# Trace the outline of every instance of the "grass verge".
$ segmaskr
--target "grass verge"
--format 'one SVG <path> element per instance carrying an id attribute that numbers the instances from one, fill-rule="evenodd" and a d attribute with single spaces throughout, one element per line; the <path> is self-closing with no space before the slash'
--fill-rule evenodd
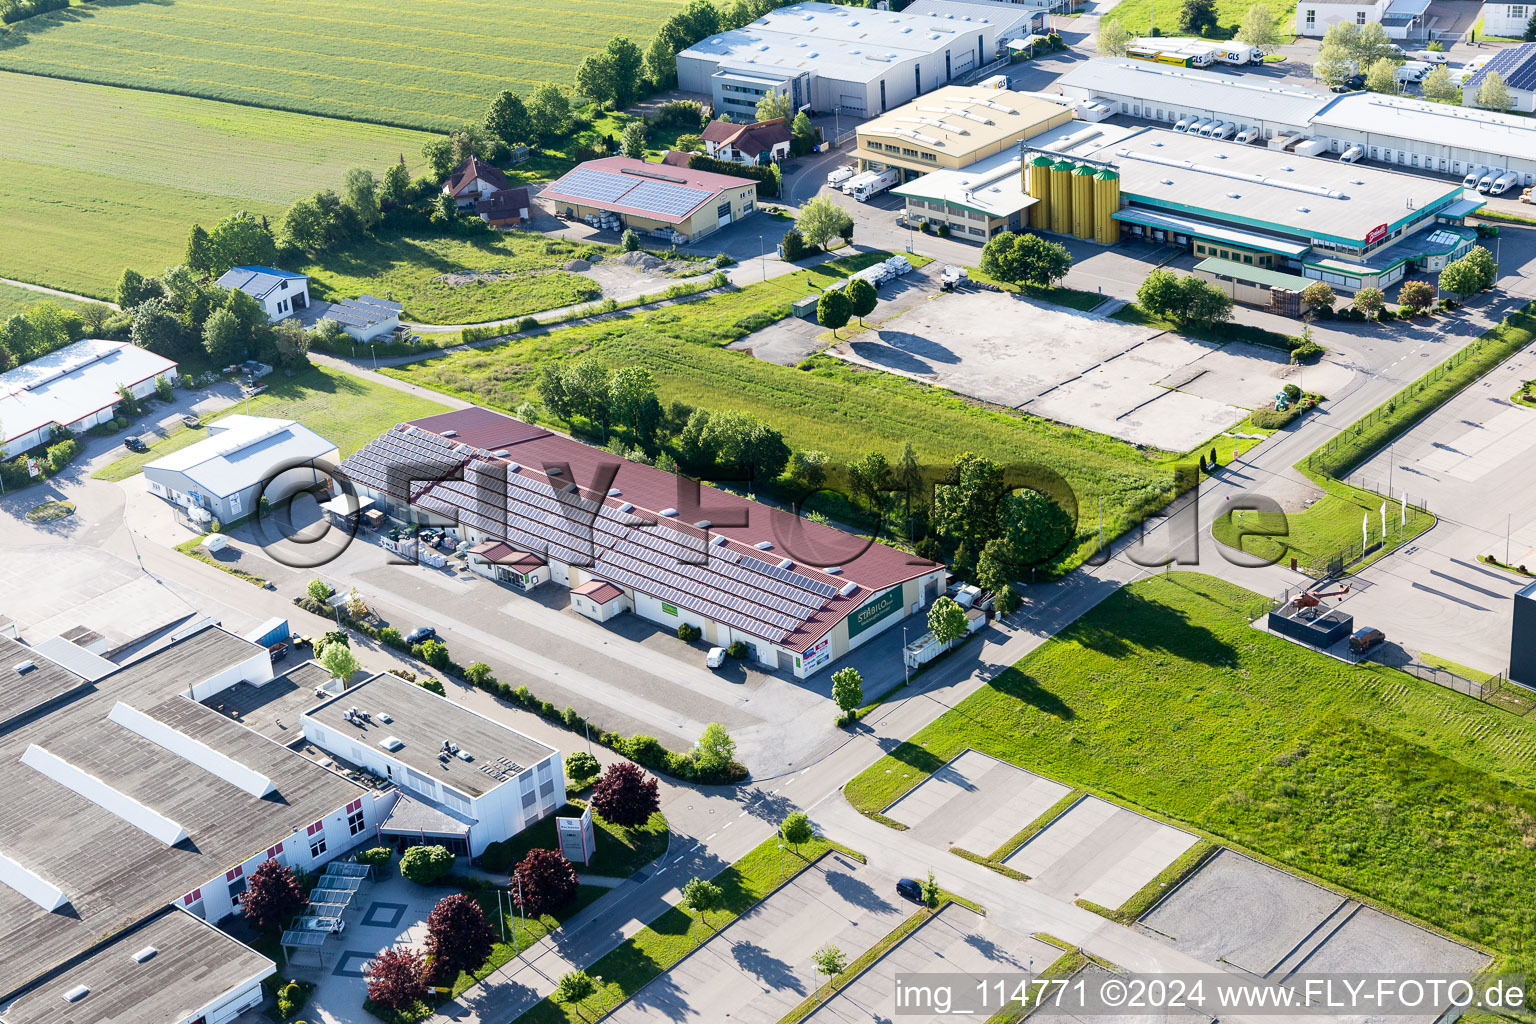
<path id="1" fill-rule="evenodd" d="M 1119 923 L 1128 925 L 1140 919 L 1167 891 L 1195 871 L 1221 847 L 1217 844 L 1207 840 L 1199 840 L 1121 905 L 1112 910 L 1083 899 L 1073 901 L 1079 906 Z"/>
<path id="2" fill-rule="evenodd" d="M 246 402 L 241 402 L 203 418 L 203 426 L 235 413 L 297 420 L 337 445 L 344 458 L 397 423 L 446 411 L 446 405 L 410 394 L 384 384 L 320 366 L 314 365 L 290 378 L 275 374 L 269 378 L 268 390 Z M 105 466 L 92 475 L 97 479 L 119 482 L 140 472 L 145 464 L 206 438 L 205 429 L 180 427 L 166 437 L 150 444 L 147 452 L 129 454 Z"/>
<path id="3" fill-rule="evenodd" d="M 646 824 L 630 829 L 610 823 L 594 812 L 593 816 L 595 851 L 592 859 L 581 871 L 588 874 L 625 878 L 655 860 L 667 849 L 669 833 L 665 816 L 656 811 Z M 508 839 L 490 844 L 481 855 L 481 866 L 490 871 L 508 871 L 535 848 L 559 849 L 556 818 L 578 816 L 586 805 L 581 801 L 572 801 L 552 815 Z"/>
<path id="4" fill-rule="evenodd" d="M 175 546 L 175 550 L 262 589 L 266 589 L 270 584 L 265 578 L 220 561 L 200 546 L 205 537 L 199 534 Z"/>
<path id="5" fill-rule="evenodd" d="M 1115 800 L 1349 890 L 1529 966 L 1536 943 L 1536 908 L 1517 894 L 1536 888 L 1536 797 L 1531 755 L 1536 751 L 1536 716 L 1523 718 L 1397 670 L 1370 663 L 1349 666 L 1249 627 L 1256 595 L 1220 580 L 1189 572 L 1149 578 L 1123 588 L 851 781 L 844 790 L 854 807 L 867 811 L 887 806 L 967 746 Z"/>

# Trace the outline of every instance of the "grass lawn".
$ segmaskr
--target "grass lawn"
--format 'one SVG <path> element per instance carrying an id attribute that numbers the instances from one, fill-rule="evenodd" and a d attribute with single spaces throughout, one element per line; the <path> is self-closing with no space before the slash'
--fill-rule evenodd
<path id="1" fill-rule="evenodd" d="M 361 164 L 379 172 L 403 154 L 414 174 L 425 167 L 419 151 L 428 136 L 419 132 L 149 92 L 115 88 L 0 71 L 0 94 L 6 97 L 7 130 L 0 134 L 0 275 L 106 298 L 125 264 L 151 275 L 179 262 L 192 221 L 210 227 L 223 217 L 242 208 L 276 219 L 289 202 L 323 188 L 338 188 L 345 169 Z M 17 52 L 6 48 L 16 31 L 0 29 L 0 55 Z"/>
<path id="2" fill-rule="evenodd" d="M 776 838 L 771 837 L 711 880 L 722 889 L 721 906 L 701 922 L 694 913 L 680 906 L 669 908 L 627 941 L 586 968 L 588 975 L 603 978 L 601 1002 L 611 1009 L 672 966 L 696 946 L 765 897 L 783 881 L 793 877 L 821 855 L 839 846 L 819 837 L 802 846 L 798 854 L 791 851 L 780 854 Z M 596 1017 L 600 999 L 595 994 L 581 1007 L 562 1005 L 547 997 L 518 1018 L 519 1024 L 585 1024 Z"/>
<path id="3" fill-rule="evenodd" d="M 270 377 L 267 392 L 203 418 L 205 424 L 237 412 L 254 415 L 297 420 L 337 444 L 344 458 L 398 422 L 448 411 L 446 406 L 353 375 L 313 365 L 290 379 L 277 373 Z M 146 453 L 130 453 L 94 473 L 96 479 L 119 481 L 137 474 L 147 463 L 207 437 L 206 429 L 180 427 L 163 440 L 152 443 Z"/>
<path id="4" fill-rule="evenodd" d="M 659 24 L 683 6 L 682 0 L 532 0 L 489 16 L 475 3 L 446 7 L 438 0 L 397 0 L 383 8 L 335 0 L 200 0 L 161 5 L 119 0 L 105 1 L 36 16 L 0 29 L 0 67 L 29 73 L 185 94 L 252 105 L 440 131 L 480 118 L 490 99 L 503 88 L 529 93 L 544 81 L 570 86 L 579 60 L 617 34 L 627 35 L 643 48 Z"/>
<path id="5" fill-rule="evenodd" d="M 1174 496 L 1173 458 L 1088 431 L 977 404 L 894 375 L 857 368 L 831 357 L 814 356 L 799 369 L 777 366 L 722 347 L 788 315 L 790 303 L 886 254 L 864 253 L 687 304 L 639 313 L 471 351 L 440 355 L 380 371 L 506 411 L 536 396 L 536 374 L 546 362 L 593 354 L 612 367 L 641 366 L 653 372 L 663 404 L 676 400 L 712 410 L 733 409 L 755 415 L 782 432 L 790 448 L 823 450 L 836 462 L 848 462 L 876 449 L 894 459 L 909 438 L 922 460 L 947 466 L 957 454 L 972 450 L 1006 466 L 1047 466 L 1064 476 L 1085 509 L 1103 497 L 1107 533 L 1117 535 Z M 1097 516 L 1081 518 L 1073 565 L 1097 544 Z"/>
<path id="6" fill-rule="evenodd" d="M 1105 14 L 1105 18 L 1121 22 L 1136 37 L 1148 36 L 1154 26 L 1163 36 L 1179 36 L 1181 0 L 1126 0 Z M 1220 31 L 1211 34 L 1210 39 L 1229 39 L 1240 24 L 1242 17 L 1255 0 L 1216 0 L 1216 8 Z M 1262 0 L 1275 16 L 1282 35 L 1288 36 L 1294 22 L 1295 3 L 1288 0 Z"/>
<path id="7" fill-rule="evenodd" d="M 87 304 L 81 302 L 50 295 L 11 285 L 0 283 L 0 320 L 6 319 L 13 315 L 24 313 L 33 306 L 46 301 L 50 301 L 66 309 L 78 310 Z"/>
<path id="8" fill-rule="evenodd" d="M 1313 573 L 1326 571 L 1330 559 L 1348 551 L 1350 558 L 1362 549 L 1362 516 L 1369 520 L 1372 543 L 1381 541 L 1380 509 L 1383 496 L 1359 489 L 1337 485 L 1312 506 L 1298 513 L 1272 513 L 1243 510 L 1222 515 L 1212 525 L 1212 535 L 1219 543 L 1239 549 L 1270 564 L 1278 564 L 1294 556 L 1302 567 Z M 1401 501 L 1387 499 L 1387 542 L 1372 560 L 1421 534 L 1435 522 L 1434 517 L 1410 505 L 1405 526 L 1401 524 Z"/>
<path id="9" fill-rule="evenodd" d="M 268 581 L 264 578 L 220 561 L 215 555 L 210 554 L 200 546 L 205 535 L 197 535 L 175 546 L 176 550 L 195 559 L 234 576 L 262 589 L 268 585 Z"/>
<path id="10" fill-rule="evenodd" d="M 365 293 L 403 303 L 405 319 L 430 324 L 477 323 L 510 318 L 600 298 L 602 289 L 587 277 L 557 269 L 583 252 L 617 253 L 612 247 L 589 246 L 517 233 L 469 237 L 417 233 L 399 234 L 390 232 L 363 241 L 341 252 L 325 254 L 318 263 L 298 269 L 312 278 L 311 289 L 324 299 L 354 298 Z M 437 280 L 442 275 L 490 271 L 512 276 L 453 285 Z M 666 286 L 658 277 L 657 292 Z"/>
<path id="11" fill-rule="evenodd" d="M 598 876 L 627 877 L 663 854 L 667 848 L 669 832 L 665 816 L 657 811 L 646 824 L 630 829 L 609 823 L 593 812 L 595 851 L 592 861 L 581 870 Z M 481 866 L 492 871 L 509 871 L 534 848 L 559 849 L 556 817 L 578 817 L 585 804 L 573 802 L 509 839 L 491 844 L 481 856 Z"/>
<path id="12" fill-rule="evenodd" d="M 967 746 L 1150 811 L 1370 897 L 1528 964 L 1536 960 L 1536 904 L 1523 896 L 1536 884 L 1536 796 L 1528 789 L 1535 777 L 1536 717 L 1521 718 L 1433 684 L 1375 664 L 1347 665 L 1250 628 L 1247 617 L 1257 596 L 1222 581 L 1189 572 L 1149 578 L 1122 589 L 848 784 L 845 794 L 863 812 L 879 811 Z"/>

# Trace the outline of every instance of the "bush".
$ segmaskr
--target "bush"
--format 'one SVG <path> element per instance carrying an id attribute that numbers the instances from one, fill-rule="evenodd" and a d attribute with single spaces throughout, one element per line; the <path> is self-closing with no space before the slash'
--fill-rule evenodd
<path id="1" fill-rule="evenodd" d="M 421 659 L 431 666 L 440 670 L 447 670 L 450 660 L 447 645 L 440 641 L 435 639 L 430 639 L 419 645 Z"/>
<path id="2" fill-rule="evenodd" d="M 50 473 L 58 473 L 74 458 L 80 453 L 83 447 L 79 441 L 73 438 L 69 438 L 47 448 L 47 463 Z"/>
<path id="3" fill-rule="evenodd" d="M 402 857 L 400 868 L 402 876 L 408 880 L 421 885 L 431 885 L 438 881 L 452 869 L 455 857 L 443 846 L 432 845 L 410 847 Z"/>
<path id="4" fill-rule="evenodd" d="M 314 579 L 307 584 L 306 591 L 309 597 L 316 602 L 324 602 L 331 597 L 335 589 L 321 579 Z"/>
<path id="5" fill-rule="evenodd" d="M 514 873 L 519 885 L 514 890 L 514 901 L 520 892 L 521 898 L 517 904 L 525 913 L 536 916 L 561 910 L 570 905 L 576 898 L 579 884 L 575 870 L 568 860 L 558 851 L 546 849 L 532 849 L 516 867 Z"/>
<path id="6" fill-rule="evenodd" d="M 585 789 L 601 772 L 601 764 L 593 755 L 584 751 L 576 751 L 566 756 L 564 764 L 567 778 L 576 789 Z"/>
<path id="7" fill-rule="evenodd" d="M 433 677 L 425 677 L 417 684 L 422 688 L 439 696 L 446 697 L 446 690 L 443 683 L 439 680 Z"/>
<path id="8" fill-rule="evenodd" d="M 388 865 L 392 860 L 394 851 L 390 847 L 380 846 L 361 851 L 356 856 L 356 861 L 374 867 L 382 867 Z"/>
<path id="9" fill-rule="evenodd" d="M 1294 420 L 1299 413 L 1298 407 L 1293 405 L 1283 411 L 1268 409 L 1262 409 L 1256 410 L 1251 414 L 1250 419 L 1254 426 L 1264 429 L 1278 430 L 1282 428 Z"/>
<path id="10" fill-rule="evenodd" d="M 660 807 L 658 782 L 654 776 L 647 775 L 635 765 L 625 761 L 618 761 L 606 768 L 594 789 L 590 805 L 604 820 L 624 828 L 633 828 L 644 824 Z"/>
<path id="11" fill-rule="evenodd" d="M 490 666 L 483 662 L 474 662 L 464 670 L 464 680 L 479 689 L 494 691 L 497 683 Z"/>
<path id="12" fill-rule="evenodd" d="M 735 640 L 730 643 L 726 649 L 728 656 L 734 659 L 744 659 L 748 653 L 748 649 L 746 643 L 740 640 Z"/>
<path id="13" fill-rule="evenodd" d="M 702 636 L 702 630 L 698 627 L 688 623 L 680 623 L 677 629 L 677 635 L 680 640 L 689 643 L 697 642 Z"/>
<path id="14" fill-rule="evenodd" d="M 942 238 L 946 238 L 950 237 L 951 229 L 948 222 L 941 222 L 938 224 L 937 231 L 938 237 Z"/>
<path id="15" fill-rule="evenodd" d="M 540 325 L 538 321 L 532 316 L 525 316 L 516 323 L 516 330 L 519 332 L 528 332 L 537 329 Z"/>
<path id="16" fill-rule="evenodd" d="M 397 628 L 388 626 L 380 629 L 377 638 L 380 643 L 397 650 L 405 650 L 406 646 L 403 636 Z"/>

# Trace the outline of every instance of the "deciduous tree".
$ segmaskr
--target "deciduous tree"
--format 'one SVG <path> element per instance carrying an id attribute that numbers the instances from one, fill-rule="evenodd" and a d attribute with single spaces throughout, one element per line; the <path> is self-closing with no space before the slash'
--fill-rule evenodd
<path id="1" fill-rule="evenodd" d="M 1421 90 L 1424 96 L 1437 101 L 1460 104 L 1463 96 L 1461 87 L 1451 79 L 1450 71 L 1447 65 L 1436 65 L 1426 76 L 1421 83 Z"/>
<path id="2" fill-rule="evenodd" d="M 190 229 L 183 263 L 191 270 L 201 275 L 209 274 L 213 264 L 213 250 L 209 235 L 199 224 L 194 224 Z"/>
<path id="3" fill-rule="evenodd" d="M 569 127 L 570 119 L 569 99 L 553 82 L 544 82 L 535 89 L 527 104 L 531 130 L 541 141 L 548 141 L 565 133 Z"/>
<path id="4" fill-rule="evenodd" d="M 532 134 L 532 125 L 529 111 L 521 96 L 509 90 L 502 90 L 491 102 L 486 111 L 483 122 L 484 128 L 510 146 L 528 141 Z"/>
<path id="5" fill-rule="evenodd" d="M 355 656 L 346 645 L 330 644 L 325 648 L 318 662 L 330 673 L 332 678 L 344 681 L 348 680 L 359 670 L 360 666 Z"/>
<path id="6" fill-rule="evenodd" d="M 939 533 L 959 543 L 966 544 L 976 552 L 1000 532 L 1000 507 L 1005 492 L 1002 474 L 989 459 L 966 451 L 957 457 L 940 485 L 934 489 L 932 523 Z"/>
<path id="7" fill-rule="evenodd" d="M 1105 56 L 1124 56 L 1133 36 L 1121 21 L 1105 18 L 1100 21 L 1096 42 L 1096 49 L 1099 54 Z"/>
<path id="8" fill-rule="evenodd" d="M 408 947 L 400 946 L 383 950 L 364 968 L 369 1001 L 394 1011 L 408 1009 L 425 998 L 428 988 L 426 962 L 422 953 Z"/>
<path id="9" fill-rule="evenodd" d="M 248 876 L 246 891 L 241 900 L 241 914 L 260 929 L 275 929 L 309 905 L 309 900 L 293 871 L 279 861 L 273 859 L 264 862 Z"/>
<path id="10" fill-rule="evenodd" d="M 472 972 L 483 964 L 491 953 L 494 938 L 480 905 L 466 893 L 455 893 L 438 901 L 428 917 L 426 947 L 433 975 L 440 984 L 451 985 L 461 972 Z"/>
<path id="11" fill-rule="evenodd" d="M 843 289 L 830 289 L 823 292 L 817 301 L 817 317 L 819 324 L 832 328 L 833 338 L 837 338 L 837 330 L 847 324 L 850 318 L 851 305 Z"/>
<path id="12" fill-rule="evenodd" d="M 722 891 L 720 887 L 705 879 L 695 877 L 686 883 L 681 891 L 682 902 L 684 906 L 698 914 L 701 921 L 707 926 L 707 913 L 719 906 L 722 896 Z"/>
<path id="13" fill-rule="evenodd" d="M 790 103 L 788 98 L 784 93 L 771 89 L 766 92 L 758 102 L 755 109 L 756 119 L 761 122 L 779 118 L 788 119 L 790 115 Z"/>
<path id="14" fill-rule="evenodd" d="M 578 889 L 578 878 L 572 865 L 559 851 L 535 847 L 515 867 L 513 873 L 513 896 L 521 910 L 526 914 L 537 916 L 562 910 L 575 900 Z"/>
<path id="15" fill-rule="evenodd" d="M 616 761 L 608 766 L 595 785 L 591 800 L 592 809 L 609 823 L 627 828 L 634 828 L 645 824 L 660 807 L 658 780 L 629 761 Z"/>
<path id="16" fill-rule="evenodd" d="M 1180 8 L 1179 25 L 1182 32 L 1200 35 L 1213 31 L 1218 27 L 1218 16 L 1215 0 L 1182 0 Z"/>
<path id="17" fill-rule="evenodd" d="M 849 666 L 834 672 L 831 678 L 832 686 L 831 696 L 834 702 L 845 714 L 853 712 L 863 704 L 862 674 L 855 668 Z"/>
<path id="18" fill-rule="evenodd" d="M 927 619 L 930 630 L 938 643 L 947 643 L 964 635 L 967 624 L 967 614 L 964 608 L 947 596 L 939 596 L 930 608 Z"/>
<path id="19" fill-rule="evenodd" d="M 1514 109 L 1514 100 L 1505 80 L 1499 72 L 1490 70 L 1486 74 L 1478 88 L 1476 95 L 1476 103 L 1479 108 L 1502 112 L 1508 112 Z"/>
<path id="20" fill-rule="evenodd" d="M 596 992 L 595 982 L 585 971 L 575 970 L 561 974 L 552 996 L 557 1002 L 577 1006 Z"/>
<path id="21" fill-rule="evenodd" d="M 1393 94 L 1398 91 L 1397 70 L 1399 63 L 1384 57 L 1378 59 L 1370 64 L 1365 74 L 1365 85 L 1368 90 L 1382 93 Z"/>
<path id="22" fill-rule="evenodd" d="M 1255 3 L 1246 10 L 1240 23 L 1236 37 L 1241 41 L 1262 49 L 1267 49 L 1276 45 L 1281 41 L 1276 18 L 1274 13 L 1267 4 Z"/>
<path id="23" fill-rule="evenodd" d="M 735 742 L 722 725 L 712 722 L 705 726 L 693 752 L 694 761 L 699 772 L 707 777 L 721 777 L 732 767 L 736 747 Z"/>
<path id="24" fill-rule="evenodd" d="M 818 974 L 826 976 L 829 980 L 847 970 L 848 962 L 846 954 L 837 946 L 828 944 L 815 951 L 812 958 Z"/>
<path id="25" fill-rule="evenodd" d="M 779 837 L 794 847 L 797 854 L 801 846 L 814 838 L 814 829 L 808 815 L 799 810 L 789 813 L 781 824 L 779 831 Z"/>
<path id="26" fill-rule="evenodd" d="M 1366 287 L 1360 289 L 1356 292 L 1352 303 L 1354 308 L 1369 319 L 1375 319 L 1385 306 L 1385 296 L 1381 289 L 1373 287 Z"/>
<path id="27" fill-rule="evenodd" d="M 827 195 L 817 195 L 801 207 L 794 226 L 805 243 L 810 245 L 824 248 L 831 239 L 837 236 L 845 223 L 851 223 L 852 218 Z"/>
<path id="28" fill-rule="evenodd" d="M 403 877 L 412 882 L 423 885 L 431 885 L 452 869 L 454 859 L 453 854 L 444 847 L 439 845 L 413 846 L 405 852 L 401 859 L 400 869 Z M 332 649 L 340 645 L 333 645 Z"/>
<path id="29" fill-rule="evenodd" d="M 1316 281 L 1304 288 L 1301 293 L 1301 299 L 1304 304 L 1314 309 L 1325 309 L 1331 313 L 1337 302 L 1337 297 L 1330 284 L 1324 281 Z"/>
<path id="30" fill-rule="evenodd" d="M 276 245 L 270 230 L 266 225 L 244 210 L 222 219 L 210 234 L 209 239 L 211 247 L 209 273 L 216 278 L 233 266 L 244 265 L 272 266 L 276 261 Z"/>
<path id="31" fill-rule="evenodd" d="M 1399 291 L 1398 301 L 1401 308 L 1411 312 L 1418 312 L 1432 305 L 1436 298 L 1436 288 L 1426 281 L 1414 280 L 1403 284 Z"/>
<path id="32" fill-rule="evenodd" d="M 343 176 L 343 201 L 355 217 L 363 230 L 370 230 L 380 218 L 380 208 L 378 194 L 378 184 L 372 172 L 365 167 L 352 167 Z"/>
<path id="33" fill-rule="evenodd" d="M 878 295 L 874 286 L 868 281 L 862 278 L 851 279 L 845 289 L 849 301 L 851 314 L 859 319 L 862 325 L 863 318 L 876 308 L 878 301 Z"/>

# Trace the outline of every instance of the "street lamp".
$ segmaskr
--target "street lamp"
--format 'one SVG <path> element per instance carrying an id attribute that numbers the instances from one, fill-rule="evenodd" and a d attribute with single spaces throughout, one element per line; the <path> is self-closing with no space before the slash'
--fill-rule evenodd
<path id="1" fill-rule="evenodd" d="M 904 624 L 903 629 L 903 646 L 902 657 L 904 672 L 904 687 L 910 683 L 910 669 L 905 657 L 905 653 L 907 641 L 907 628 Z"/>
<path id="2" fill-rule="evenodd" d="M 600 1001 L 600 1014 L 605 1013 L 605 998 L 603 988 L 603 978 L 599 974 L 595 979 L 596 986 Z"/>
<path id="3" fill-rule="evenodd" d="M 761 233 L 759 237 L 760 247 L 760 261 L 762 272 L 762 279 L 766 283 L 766 249 L 764 237 Z"/>

